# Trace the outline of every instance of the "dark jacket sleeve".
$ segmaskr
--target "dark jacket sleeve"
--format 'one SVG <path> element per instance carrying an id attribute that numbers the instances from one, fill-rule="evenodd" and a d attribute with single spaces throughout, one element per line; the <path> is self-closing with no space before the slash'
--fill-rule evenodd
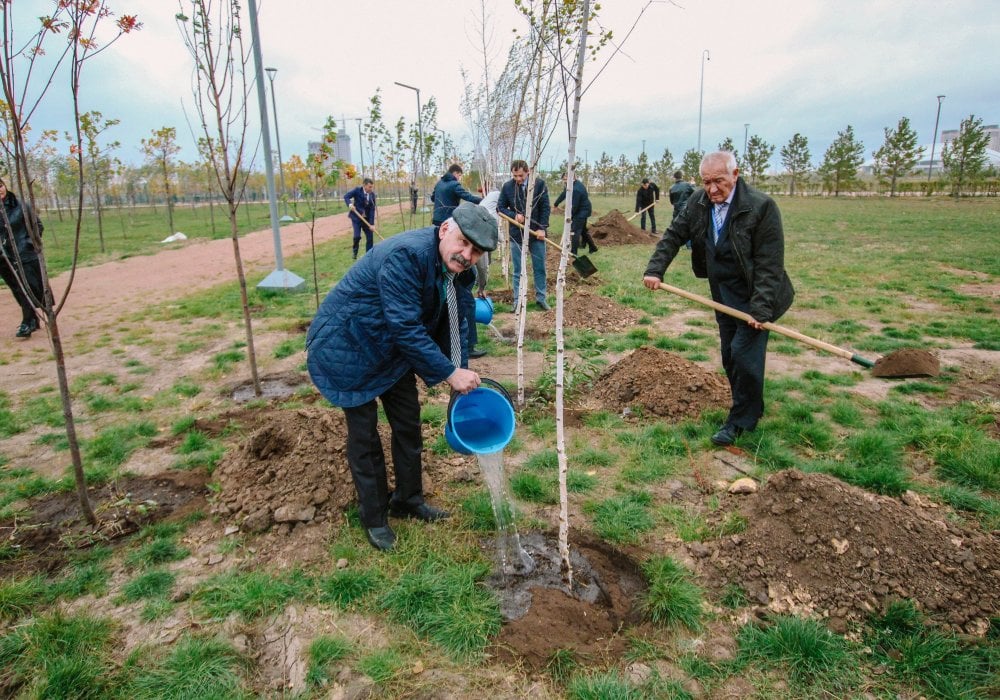
<path id="1" fill-rule="evenodd" d="M 547 186 L 543 180 L 539 180 L 535 188 L 535 201 L 532 208 L 533 212 L 533 223 L 542 229 L 548 230 L 551 208 Z"/>
<path id="2" fill-rule="evenodd" d="M 651 182 L 650 187 L 654 193 L 654 201 L 658 201 L 660 198 L 660 189 L 656 184 Z"/>
<path id="3" fill-rule="evenodd" d="M 692 239 L 693 231 L 693 226 L 696 222 L 692 221 L 688 214 L 689 209 L 674 219 L 657 244 L 644 272 L 644 276 L 653 276 L 662 280 L 667 269 L 676 256 L 681 246 L 685 245 L 687 241 Z"/>
<path id="4" fill-rule="evenodd" d="M 558 196 L 552 206 L 558 207 L 566 199 L 567 191 L 564 187 L 564 189 Z"/>
<path id="5" fill-rule="evenodd" d="M 772 321 L 777 315 L 775 307 L 785 283 L 783 227 L 778 208 L 774 201 L 768 197 L 762 206 L 759 220 L 751 238 L 753 264 L 753 286 L 750 302 L 750 315 L 760 321 Z"/>
<path id="6" fill-rule="evenodd" d="M 475 204 L 481 204 L 482 198 L 471 193 L 464 188 L 460 183 L 456 182 L 454 186 L 454 191 L 458 198 Z"/>
<path id="7" fill-rule="evenodd" d="M 512 219 L 515 219 L 516 213 L 513 208 L 513 203 L 511 199 L 513 193 L 513 189 L 510 185 L 510 180 L 501 187 L 497 203 L 497 211 Z"/>

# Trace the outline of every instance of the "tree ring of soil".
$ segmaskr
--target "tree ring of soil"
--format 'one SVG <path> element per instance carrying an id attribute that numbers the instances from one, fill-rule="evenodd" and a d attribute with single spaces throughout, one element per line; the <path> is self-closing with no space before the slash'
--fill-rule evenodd
<path id="1" fill-rule="evenodd" d="M 500 597 L 505 623 L 495 643 L 496 654 L 502 661 L 519 662 L 536 671 L 544 670 L 555 652 L 564 649 L 572 650 L 580 660 L 618 659 L 628 645 L 623 630 L 639 623 L 640 616 L 635 603 L 648 586 L 635 560 L 605 543 L 570 533 L 570 555 L 574 573 L 574 595 L 570 594 L 562 582 L 558 544 L 552 535 L 541 533 L 530 533 L 521 538 L 521 544 L 535 561 L 535 569 L 524 576 L 494 574 L 486 582 Z M 495 542 L 491 541 L 486 545 L 492 548 Z"/>

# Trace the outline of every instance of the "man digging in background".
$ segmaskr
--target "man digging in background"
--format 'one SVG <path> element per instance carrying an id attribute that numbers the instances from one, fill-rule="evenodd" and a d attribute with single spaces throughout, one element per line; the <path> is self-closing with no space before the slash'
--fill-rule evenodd
<path id="1" fill-rule="evenodd" d="M 776 204 L 770 197 L 747 186 L 740 177 L 734 155 L 726 150 L 706 154 L 699 167 L 704 188 L 691 195 L 685 209 L 673 221 L 658 243 L 644 273 L 643 284 L 651 290 L 657 289 L 667 268 L 683 244 L 692 242 L 692 266 L 697 277 L 708 278 L 713 300 L 749 314 L 753 318 L 748 323 L 716 311 L 721 344 L 722 363 L 731 387 L 732 405 L 725 423 L 710 439 L 718 446 L 730 445 L 744 432 L 754 430 L 764 410 L 763 395 L 766 351 L 769 334 L 761 324 L 775 321 L 785 313 L 792 303 L 794 290 L 784 268 L 784 246 L 781 216 Z"/>
<path id="2" fill-rule="evenodd" d="M 458 296 L 471 294 L 456 277 L 471 268 L 485 251 L 495 250 L 498 236 L 496 223 L 484 208 L 467 204 L 457 208 L 438 230 L 428 227 L 402 233 L 376 246 L 349 270 L 321 304 L 307 335 L 308 371 L 324 398 L 344 410 L 347 428 L 346 454 L 359 499 L 359 516 L 369 542 L 379 550 L 392 550 L 396 537 L 386 517 L 413 517 L 429 523 L 449 517 L 448 513 L 425 503 L 422 487 L 422 437 L 416 376 L 420 376 L 429 387 L 445 380 L 453 391 L 467 393 L 480 385 L 479 374 L 466 369 L 467 333 L 461 324 L 475 322 L 461 313 Z M 392 432 L 391 446 L 396 490 L 388 492 L 385 457 L 377 429 L 377 399 L 381 401 Z"/>

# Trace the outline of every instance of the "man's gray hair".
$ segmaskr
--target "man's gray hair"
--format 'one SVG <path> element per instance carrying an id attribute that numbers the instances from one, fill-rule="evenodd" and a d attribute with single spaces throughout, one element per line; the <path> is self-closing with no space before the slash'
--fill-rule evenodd
<path id="1" fill-rule="evenodd" d="M 720 160 L 724 160 L 726 165 L 727 171 L 731 172 L 738 167 L 735 156 L 732 151 L 724 150 L 711 152 L 706 154 L 702 159 L 700 167 L 703 168 L 707 163 Z"/>

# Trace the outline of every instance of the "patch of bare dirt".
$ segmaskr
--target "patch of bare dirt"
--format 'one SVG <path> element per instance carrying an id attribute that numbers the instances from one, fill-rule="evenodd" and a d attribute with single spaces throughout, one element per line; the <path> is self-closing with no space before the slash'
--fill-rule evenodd
<path id="1" fill-rule="evenodd" d="M 564 327 L 587 329 L 602 333 L 620 333 L 628 331 L 636 325 L 642 313 L 630 307 L 624 306 L 608 298 L 584 289 L 579 289 L 564 298 L 563 319 Z M 554 330 L 556 310 L 552 310 L 539 314 L 534 318 L 541 321 L 542 325 Z"/>
<path id="2" fill-rule="evenodd" d="M 575 533 L 571 537 L 575 595 L 570 595 L 559 583 L 559 558 L 554 540 L 541 535 L 530 535 L 524 539 L 536 562 L 536 568 L 527 581 L 520 581 L 513 576 L 493 581 L 494 587 L 523 587 L 531 597 L 529 607 L 521 617 L 506 621 L 495 643 L 500 660 L 519 661 L 535 672 L 544 670 L 554 652 L 563 649 L 573 650 L 579 659 L 591 663 L 619 659 L 627 647 L 628 641 L 623 632 L 625 628 L 638 622 L 639 616 L 634 605 L 647 586 L 638 567 L 630 558 L 603 542 L 588 540 Z"/>
<path id="3" fill-rule="evenodd" d="M 596 222 L 589 225 L 589 230 L 598 246 L 607 246 L 641 244 L 652 245 L 658 240 L 659 236 L 653 236 L 631 223 L 623 213 L 616 209 L 612 209 L 609 213 L 600 218 Z"/>
<path id="4" fill-rule="evenodd" d="M 713 407 L 726 408 L 732 401 L 727 379 L 677 355 L 652 347 L 641 347 L 623 358 L 600 375 L 595 382 L 591 397 L 603 408 L 619 412 L 626 408 L 634 409 L 639 408 L 644 412 L 663 417 L 673 422 L 697 418 L 704 409 Z"/>
<path id="5" fill-rule="evenodd" d="M 989 618 L 1000 610 L 1000 543 L 993 535 L 947 521 L 943 512 L 909 491 L 902 500 L 873 494 L 826 475 L 787 470 L 772 475 L 757 494 L 726 497 L 743 500 L 737 510 L 748 521 L 747 531 L 709 543 L 703 552 L 705 581 L 721 590 L 732 584 L 743 588 L 756 606 L 771 612 L 816 615 L 827 619 L 833 630 L 844 632 L 846 622 L 864 619 L 894 599 L 909 599 L 939 623 L 980 637 L 987 631 Z"/>
<path id="6" fill-rule="evenodd" d="M 85 522 L 75 491 L 47 494 L 25 502 L 29 515 L 0 522 L 0 542 L 18 553 L 14 560 L 4 562 L 4 572 L 16 575 L 35 572 L 54 573 L 63 567 L 74 551 L 103 543 L 113 542 L 149 524 L 172 515 L 192 511 L 204 506 L 206 475 L 194 472 L 174 472 L 153 477 L 129 477 L 88 489 L 90 501 L 98 520 L 96 529 Z"/>

